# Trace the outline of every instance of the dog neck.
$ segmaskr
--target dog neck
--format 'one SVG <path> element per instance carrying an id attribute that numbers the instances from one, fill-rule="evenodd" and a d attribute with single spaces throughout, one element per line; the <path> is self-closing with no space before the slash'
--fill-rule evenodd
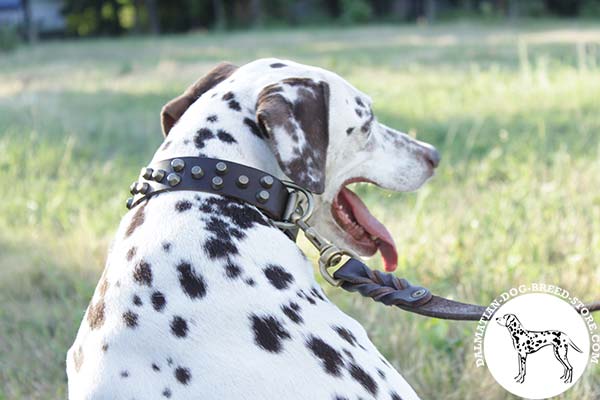
<path id="1" fill-rule="evenodd" d="M 193 156 L 217 158 L 235 162 L 262 170 L 280 178 L 285 178 L 269 145 L 255 121 L 255 105 L 250 101 L 245 101 L 240 97 L 231 107 L 231 100 L 227 93 L 222 94 L 214 89 L 205 94 L 192 105 L 170 131 L 164 142 L 154 155 L 153 162 L 168 158 Z"/>

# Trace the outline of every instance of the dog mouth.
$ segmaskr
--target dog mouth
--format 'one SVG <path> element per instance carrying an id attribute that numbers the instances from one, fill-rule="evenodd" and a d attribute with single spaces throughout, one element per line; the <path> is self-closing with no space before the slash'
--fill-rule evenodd
<path id="1" fill-rule="evenodd" d="M 374 217 L 359 196 L 346 186 L 352 183 L 361 182 L 375 183 L 363 178 L 354 178 L 345 182 L 341 187 L 334 199 L 331 208 L 331 212 L 334 219 L 341 229 L 346 232 L 355 248 L 359 249 L 359 252 L 367 256 L 371 256 L 379 250 L 383 260 L 386 271 L 394 271 L 397 266 L 398 256 L 395 243 L 388 229 L 378 220 Z"/>

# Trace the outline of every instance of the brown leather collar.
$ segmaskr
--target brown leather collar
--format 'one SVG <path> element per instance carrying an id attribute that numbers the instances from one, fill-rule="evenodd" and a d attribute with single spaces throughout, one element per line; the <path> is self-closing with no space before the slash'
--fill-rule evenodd
<path id="1" fill-rule="evenodd" d="M 179 157 L 159 161 L 141 169 L 139 180 L 131 184 L 130 191 L 134 197 L 127 200 L 127 208 L 133 208 L 142 201 L 159 193 L 171 191 L 196 191 L 227 196 L 253 205 L 263 212 L 270 218 L 276 220 L 282 220 L 288 200 L 289 193 L 284 182 L 263 171 L 237 163 L 212 158 L 198 157 Z"/>
<path id="2" fill-rule="evenodd" d="M 289 216 L 291 192 L 296 185 L 282 181 L 263 171 L 230 161 L 201 157 L 179 157 L 159 161 L 141 169 L 139 180 L 131 184 L 130 191 L 133 197 L 127 200 L 127 208 L 131 209 L 141 202 L 159 193 L 170 191 L 196 191 L 221 195 L 252 204 L 276 222 L 284 221 L 287 225 L 291 225 L 287 220 Z M 455 320 L 478 320 L 485 316 L 486 307 L 467 303 L 462 303 L 439 296 L 433 295 L 429 289 L 412 285 L 406 280 L 387 273 L 372 270 L 358 259 L 351 256 L 344 264 L 335 271 L 332 277 L 340 282 L 339 286 L 348 291 L 355 292 L 387 305 L 393 305 L 410 312 L 437 318 Z M 281 229 L 295 242 L 298 229 L 286 227 Z M 591 312 L 600 310 L 600 301 L 585 306 Z"/>

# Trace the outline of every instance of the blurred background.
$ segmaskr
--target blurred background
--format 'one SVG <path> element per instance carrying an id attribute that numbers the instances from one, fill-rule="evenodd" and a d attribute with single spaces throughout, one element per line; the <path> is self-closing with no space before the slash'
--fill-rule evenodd
<path id="1" fill-rule="evenodd" d="M 453 298 L 485 303 L 507 288 L 532 281 L 558 284 L 587 301 L 600 295 L 600 0 L 332 0 L 328 1 L 248 0 L 110 0 L 0 0 L 0 399 L 66 399 L 65 357 L 103 268 L 109 243 L 125 210 L 126 189 L 163 140 L 159 122 L 160 107 L 222 60 L 242 64 L 261 57 L 281 57 L 333 70 L 373 98 L 375 114 L 384 123 L 435 145 L 443 155 L 436 177 L 416 193 L 394 194 L 372 187 L 359 186 L 355 189 L 395 236 L 401 252 L 397 274 Z M 392 310 L 322 284 L 332 300 L 364 325 L 374 342 L 425 399 L 511 399 L 484 368 L 475 368 L 473 358 L 474 323 L 440 321 Z M 592 368 L 562 399 L 600 399 L 600 370 Z M 368 261 L 373 268 L 382 268 L 378 256 Z M 302 247 L 314 257 L 314 251 L 305 243 Z"/>
<path id="2" fill-rule="evenodd" d="M 404 23 L 412 22 L 431 23 L 469 17 L 488 20 L 549 17 L 590 18 L 600 18 L 600 0 L 335 0 L 316 1 L 312 0 L 171 0 L 0 0 L 0 23 L 6 36 L 17 34 L 30 41 L 46 37 L 115 36 L 129 34 L 156 34 L 212 30 L 236 30 L 253 28 L 360 24 L 377 22 Z"/>

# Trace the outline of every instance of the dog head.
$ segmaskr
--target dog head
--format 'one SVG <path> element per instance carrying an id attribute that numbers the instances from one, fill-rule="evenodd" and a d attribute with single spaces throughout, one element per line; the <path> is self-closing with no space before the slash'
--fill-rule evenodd
<path id="1" fill-rule="evenodd" d="M 315 193 L 316 208 L 311 223 L 328 238 L 344 248 L 348 248 L 362 255 L 371 256 L 378 250 L 382 253 L 386 270 L 395 270 L 397 263 L 397 252 L 393 238 L 385 226 L 372 215 L 358 196 L 347 187 L 350 183 L 365 182 L 390 190 L 403 192 L 416 190 L 431 177 L 440 160 L 439 154 L 431 145 L 418 141 L 403 133 L 379 123 L 373 112 L 371 98 L 354 87 L 339 76 L 329 71 L 283 61 L 289 70 L 286 77 L 264 88 L 258 97 L 257 116 L 261 129 L 266 132 L 283 172 L 294 181 Z"/>
<path id="2" fill-rule="evenodd" d="M 500 325 L 506 327 L 515 327 L 519 325 L 519 321 L 515 314 L 506 314 L 504 315 L 496 318 L 496 322 Z"/>
<path id="3" fill-rule="evenodd" d="M 244 65 L 238 69 L 228 64 L 222 64 L 208 74 L 213 85 L 206 85 L 206 76 L 189 89 L 177 103 L 185 108 L 204 91 L 228 78 L 236 83 L 235 100 L 240 111 L 253 110 L 252 116 L 260 135 L 254 134 L 266 142 L 281 171 L 291 180 L 315 194 L 315 211 L 310 223 L 326 237 L 341 247 L 350 249 L 364 256 L 372 256 L 378 249 L 383 256 L 386 270 L 394 270 L 397 263 L 397 253 L 393 238 L 385 226 L 372 215 L 358 196 L 347 187 L 350 183 L 365 182 L 390 190 L 403 192 L 416 190 L 431 177 L 440 160 L 439 154 L 431 145 L 418 141 L 403 133 L 379 123 L 373 112 L 371 98 L 354 87 L 335 73 L 322 69 L 277 59 L 263 59 Z M 167 132 L 175 121 L 168 114 L 179 114 L 180 106 L 166 106 L 163 110 L 163 129 L 168 123 Z"/>

